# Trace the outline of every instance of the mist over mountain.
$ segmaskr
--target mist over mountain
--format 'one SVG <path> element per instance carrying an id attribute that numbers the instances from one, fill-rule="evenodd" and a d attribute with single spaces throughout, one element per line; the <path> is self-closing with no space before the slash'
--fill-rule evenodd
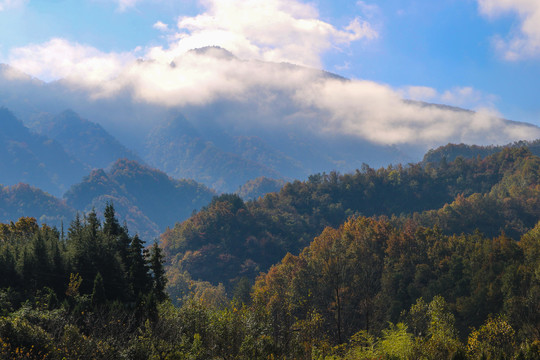
<path id="1" fill-rule="evenodd" d="M 9 111 L 5 108 L 0 108 L 0 184 L 9 185 L 14 185 L 21 182 L 30 184 L 40 188 L 54 195 L 59 196 L 65 192 L 71 185 L 82 178 L 89 171 L 86 166 L 65 152 L 60 144 L 44 136 L 32 132 Z"/>
<path id="2" fill-rule="evenodd" d="M 119 159 L 124 158 L 131 159 L 142 163 L 142 160 L 130 150 L 123 145 L 115 138 L 107 132 L 98 124 L 82 118 L 78 114 L 71 110 L 66 110 L 55 116 L 45 114 L 30 124 L 31 128 L 37 132 L 50 138 L 58 142 L 70 155 L 91 168 L 105 168 Z"/>
<path id="3" fill-rule="evenodd" d="M 365 163 L 375 167 L 420 161 L 426 150 L 451 142 L 483 145 L 504 144 L 519 140 L 531 140 L 540 137 L 540 129 L 534 125 L 504 120 L 496 113 L 485 111 L 475 112 L 448 106 L 404 100 L 404 94 L 398 90 L 371 81 L 348 79 L 323 71 L 295 65 L 242 59 L 222 48 L 208 47 L 176 54 L 166 52 L 159 56 L 150 54 L 142 59 L 124 64 L 113 76 L 90 78 L 82 72 L 72 72 L 61 80 L 45 83 L 4 65 L 0 69 L 0 105 L 9 107 L 26 123 L 59 142 L 70 155 L 93 168 L 104 167 L 121 157 L 144 161 L 176 178 L 191 178 L 219 191 L 234 192 L 247 181 L 263 176 L 282 180 L 303 179 L 314 173 L 333 170 L 349 172 L 359 168 Z M 68 108 L 80 115 L 68 112 L 45 122 L 43 113 L 60 114 Z"/>

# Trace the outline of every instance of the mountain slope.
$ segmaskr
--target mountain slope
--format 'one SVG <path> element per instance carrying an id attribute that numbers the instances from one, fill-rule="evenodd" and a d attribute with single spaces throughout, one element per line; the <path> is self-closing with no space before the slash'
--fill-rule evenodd
<path id="1" fill-rule="evenodd" d="M 490 236 L 496 236 L 502 232 L 517 239 L 536 224 L 540 218 L 540 158 L 532 154 L 525 148 L 508 148 L 484 159 L 459 159 L 439 166 L 412 164 L 408 167 L 392 166 L 376 170 L 366 166 L 353 174 L 340 175 L 336 173 L 312 175 L 307 182 L 296 181 L 285 185 L 279 193 L 267 194 L 264 198 L 244 203 L 239 196 L 225 195 L 214 199 L 212 203 L 183 223 L 179 223 L 162 235 L 162 242 L 169 261 L 170 271 L 188 271 L 193 277 L 231 288 L 243 276 L 253 278 L 283 257 L 288 252 L 297 253 L 327 226 L 337 227 L 350 217 L 359 215 L 392 217 L 394 222 L 406 224 L 410 221 L 429 226 L 437 225 L 447 234 L 471 232 L 476 228 Z"/>
<path id="2" fill-rule="evenodd" d="M 81 210 L 88 211 L 94 208 L 99 211 L 104 208 L 107 201 L 113 202 L 120 218 L 125 219 L 130 229 L 139 233 L 144 239 L 149 240 L 157 237 L 160 232 L 177 221 L 188 218 L 194 210 L 199 209 L 210 201 L 214 193 L 206 187 L 191 180 L 176 180 L 171 178 L 164 173 L 131 160 L 121 159 L 113 164 L 110 169 L 106 171 L 101 169 L 95 170 L 80 183 L 73 186 L 64 196 L 68 205 Z"/>
<path id="3" fill-rule="evenodd" d="M 66 151 L 75 158 L 92 168 L 105 168 L 119 159 L 126 158 L 140 162 L 143 161 L 131 151 L 124 146 L 115 138 L 106 131 L 98 124 L 82 118 L 72 110 L 67 110 L 58 115 L 32 124 L 32 128 L 39 133 L 53 139 L 63 146 Z"/>
<path id="4" fill-rule="evenodd" d="M 477 157 L 484 158 L 487 156 L 500 152 L 509 147 L 513 148 L 526 147 L 533 154 L 540 157 L 540 139 L 533 141 L 521 141 L 503 146 L 484 146 L 460 144 L 448 144 L 428 151 L 424 156 L 422 163 L 425 165 L 429 163 L 440 163 L 444 158 L 446 162 L 453 161 L 458 157 L 469 159 Z"/>
<path id="5" fill-rule="evenodd" d="M 247 159 L 229 151 L 223 150 L 210 140 L 206 139 L 184 116 L 179 115 L 154 129 L 147 137 L 145 161 L 177 178 L 191 178 L 215 189 L 221 191 L 233 191 L 247 181 L 262 176 L 281 177 L 280 173 L 255 161 Z"/>
<path id="6" fill-rule="evenodd" d="M 46 137 L 33 133 L 27 128 L 6 108 L 0 108 L 0 183 L 11 185 L 22 182 L 30 184 L 58 196 L 64 193 L 69 186 L 82 178 L 87 172 L 87 168 L 81 163 L 66 153 L 60 144 Z"/>
<path id="7" fill-rule="evenodd" d="M 59 230 L 63 222 L 66 230 L 71 221 L 75 216 L 76 211 L 61 200 L 41 190 L 26 184 L 18 184 L 11 186 L 0 186 L 0 222 L 16 221 L 19 217 L 34 217 L 41 223 L 45 223 L 50 226 L 56 226 Z"/>

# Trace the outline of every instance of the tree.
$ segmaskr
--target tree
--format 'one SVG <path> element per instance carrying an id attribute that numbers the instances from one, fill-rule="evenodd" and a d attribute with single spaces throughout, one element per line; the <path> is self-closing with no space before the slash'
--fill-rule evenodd
<path id="1" fill-rule="evenodd" d="M 112 202 L 107 202 L 104 212 L 104 216 L 103 231 L 105 235 L 111 236 L 115 237 L 121 234 L 123 230 L 118 221 L 115 215 L 115 210 Z"/>
<path id="2" fill-rule="evenodd" d="M 507 321 L 500 317 L 491 317 L 477 330 L 475 330 L 469 335 L 467 348 L 471 357 L 478 358 L 482 356 L 486 357 L 488 360 L 495 359 L 507 359 L 511 357 L 514 352 L 515 342 L 515 331 Z"/>
<path id="3" fill-rule="evenodd" d="M 152 289 L 157 300 L 161 302 L 167 299 L 167 295 L 165 291 L 167 280 L 165 276 L 165 271 L 163 266 L 164 262 L 164 258 L 162 250 L 155 241 L 150 250 L 149 255 L 149 262 L 150 268 L 153 278 L 153 287 Z"/>
<path id="4" fill-rule="evenodd" d="M 94 283 L 92 295 L 91 300 L 92 298 L 92 305 L 95 307 L 104 304 L 106 301 L 105 289 L 104 287 L 103 278 L 100 272 L 98 272 L 94 280 Z"/>
<path id="5" fill-rule="evenodd" d="M 129 256 L 128 275 L 132 293 L 136 299 L 140 299 L 142 295 L 146 294 L 151 288 L 151 279 L 148 271 L 149 269 L 144 254 L 144 248 L 142 240 L 136 234 L 131 241 Z"/>

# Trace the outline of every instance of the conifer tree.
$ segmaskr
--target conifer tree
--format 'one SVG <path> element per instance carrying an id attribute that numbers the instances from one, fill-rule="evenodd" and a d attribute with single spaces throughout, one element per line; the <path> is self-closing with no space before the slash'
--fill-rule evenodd
<path id="1" fill-rule="evenodd" d="M 161 302 L 168 298 L 165 290 L 167 280 L 165 276 L 165 271 L 163 266 L 164 262 L 164 258 L 162 250 L 155 241 L 150 250 L 149 257 L 149 263 L 151 271 L 153 275 L 153 291 L 156 298 L 159 302 Z"/>
<path id="2" fill-rule="evenodd" d="M 136 234 L 131 241 L 129 256 L 129 265 L 128 270 L 129 281 L 133 295 L 137 298 L 149 291 L 151 287 L 151 279 L 148 272 L 148 267 L 144 253 L 144 243 Z"/>
<path id="3" fill-rule="evenodd" d="M 98 230 L 99 230 L 101 224 L 100 224 L 99 220 L 95 211 L 95 209 L 91 209 L 93 210 L 88 214 L 88 216 L 86 219 L 86 224 L 85 228 L 89 231 L 90 239 L 94 241 L 97 239 Z"/>
<path id="4" fill-rule="evenodd" d="M 115 237 L 121 234 L 123 230 L 118 221 L 115 214 L 115 210 L 113 204 L 108 201 L 104 211 L 104 216 L 103 231 L 105 235 L 113 236 Z"/>
<path id="5" fill-rule="evenodd" d="M 92 294 L 92 305 L 95 307 L 104 304 L 106 300 L 105 288 L 104 287 L 103 278 L 100 272 L 98 272 L 94 280 L 94 282 Z"/>

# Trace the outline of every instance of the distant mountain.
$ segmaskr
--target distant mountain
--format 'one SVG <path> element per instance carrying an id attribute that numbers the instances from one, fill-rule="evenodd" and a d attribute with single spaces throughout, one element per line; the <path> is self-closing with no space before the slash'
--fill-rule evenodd
<path id="1" fill-rule="evenodd" d="M 55 226 L 60 230 L 62 222 L 66 230 L 74 216 L 76 212 L 72 207 L 68 206 L 65 202 L 41 190 L 26 184 L 18 184 L 11 186 L 0 186 L 0 222 L 16 221 L 19 217 L 34 217 L 41 223 L 45 223 L 51 226 Z"/>
<path id="2" fill-rule="evenodd" d="M 272 179 L 264 177 L 261 177 L 256 179 L 248 181 L 236 192 L 244 201 L 251 200 L 255 200 L 269 193 L 279 192 L 284 185 L 285 185 L 285 181 L 281 180 Z"/>
<path id="3" fill-rule="evenodd" d="M 290 64 L 241 59 L 224 49 L 212 46 L 183 53 L 165 65 L 142 60 L 132 64 L 129 72 L 121 72 L 116 80 L 105 81 L 104 86 L 86 82 L 82 75 L 47 83 L 31 77 L 7 65 L 0 65 L 0 106 L 8 106 L 27 124 L 61 144 L 70 155 L 90 168 L 104 168 L 117 159 L 123 157 L 139 162 L 143 161 L 175 178 L 191 178 L 220 192 L 233 192 L 248 181 L 261 177 L 288 180 L 297 179 L 304 180 L 311 174 L 335 170 L 342 173 L 354 171 L 366 164 L 373 167 L 419 162 L 427 150 L 448 142 L 464 142 L 482 144 L 500 144 L 525 138 L 530 139 L 540 134 L 540 129 L 530 124 L 518 123 L 450 106 L 403 100 L 396 91 L 369 81 L 349 80 L 332 73 Z M 139 72 L 143 73 L 156 66 L 170 79 L 186 77 L 186 81 L 171 81 L 169 87 L 158 81 L 152 88 L 153 77 L 129 80 Z M 42 114 L 58 114 L 68 108 L 75 110 L 80 116 L 68 111 L 53 119 Z"/>
<path id="4" fill-rule="evenodd" d="M 294 159 L 290 156 L 282 152 L 278 149 L 272 147 L 260 137 L 250 136 L 236 136 L 230 145 L 233 152 L 245 159 L 259 163 L 281 174 L 290 179 L 300 178 L 306 176 L 306 169 L 298 159 Z"/>
<path id="5" fill-rule="evenodd" d="M 158 126 L 147 136 L 145 160 L 150 164 L 177 178 L 191 178 L 215 189 L 221 191 L 233 191 L 247 181 L 262 176 L 282 177 L 279 172 L 259 162 L 245 158 L 239 155 L 221 148 L 202 134 L 182 115 L 178 115 Z"/>
<path id="6" fill-rule="evenodd" d="M 70 185 L 80 180 L 89 171 L 86 166 L 68 154 L 59 143 L 44 136 L 33 133 L 16 118 L 13 113 L 5 108 L 0 108 L 0 183 L 7 185 L 13 185 L 21 182 L 30 184 L 46 191 L 54 195 L 59 196 L 65 192 Z"/>
<path id="7" fill-rule="evenodd" d="M 106 131 L 98 124 L 82 118 L 78 114 L 71 110 L 67 110 L 56 116 L 41 116 L 41 120 L 34 121 L 32 125 L 32 129 L 41 134 L 53 139 L 63 146 L 66 151 L 76 159 L 92 168 L 104 168 L 110 165 L 119 159 L 125 158 L 141 162 L 143 161 L 130 150 L 123 145 L 115 138 Z"/>
<path id="8" fill-rule="evenodd" d="M 121 219 L 125 220 L 130 230 L 137 232 L 147 241 L 157 237 L 161 231 L 177 222 L 188 218 L 193 212 L 207 204 L 215 193 L 206 187 L 191 180 L 176 180 L 171 178 L 164 173 L 131 160 L 122 159 L 117 161 L 106 171 L 102 169 L 95 170 L 80 183 L 73 186 L 64 196 L 68 205 L 81 210 L 88 211 L 94 208 L 99 212 L 108 201 L 113 203 Z"/>
<path id="9" fill-rule="evenodd" d="M 488 156 L 502 151 L 506 148 L 516 148 L 523 147 L 528 148 L 531 153 L 537 156 L 540 156 L 540 139 L 533 141 L 521 141 L 503 146 L 484 146 L 460 144 L 448 144 L 428 151 L 424 156 L 422 163 L 425 165 L 429 163 L 439 163 L 444 160 L 448 162 L 453 161 L 459 157 L 466 159 L 472 159 L 477 157 L 484 158 Z"/>

